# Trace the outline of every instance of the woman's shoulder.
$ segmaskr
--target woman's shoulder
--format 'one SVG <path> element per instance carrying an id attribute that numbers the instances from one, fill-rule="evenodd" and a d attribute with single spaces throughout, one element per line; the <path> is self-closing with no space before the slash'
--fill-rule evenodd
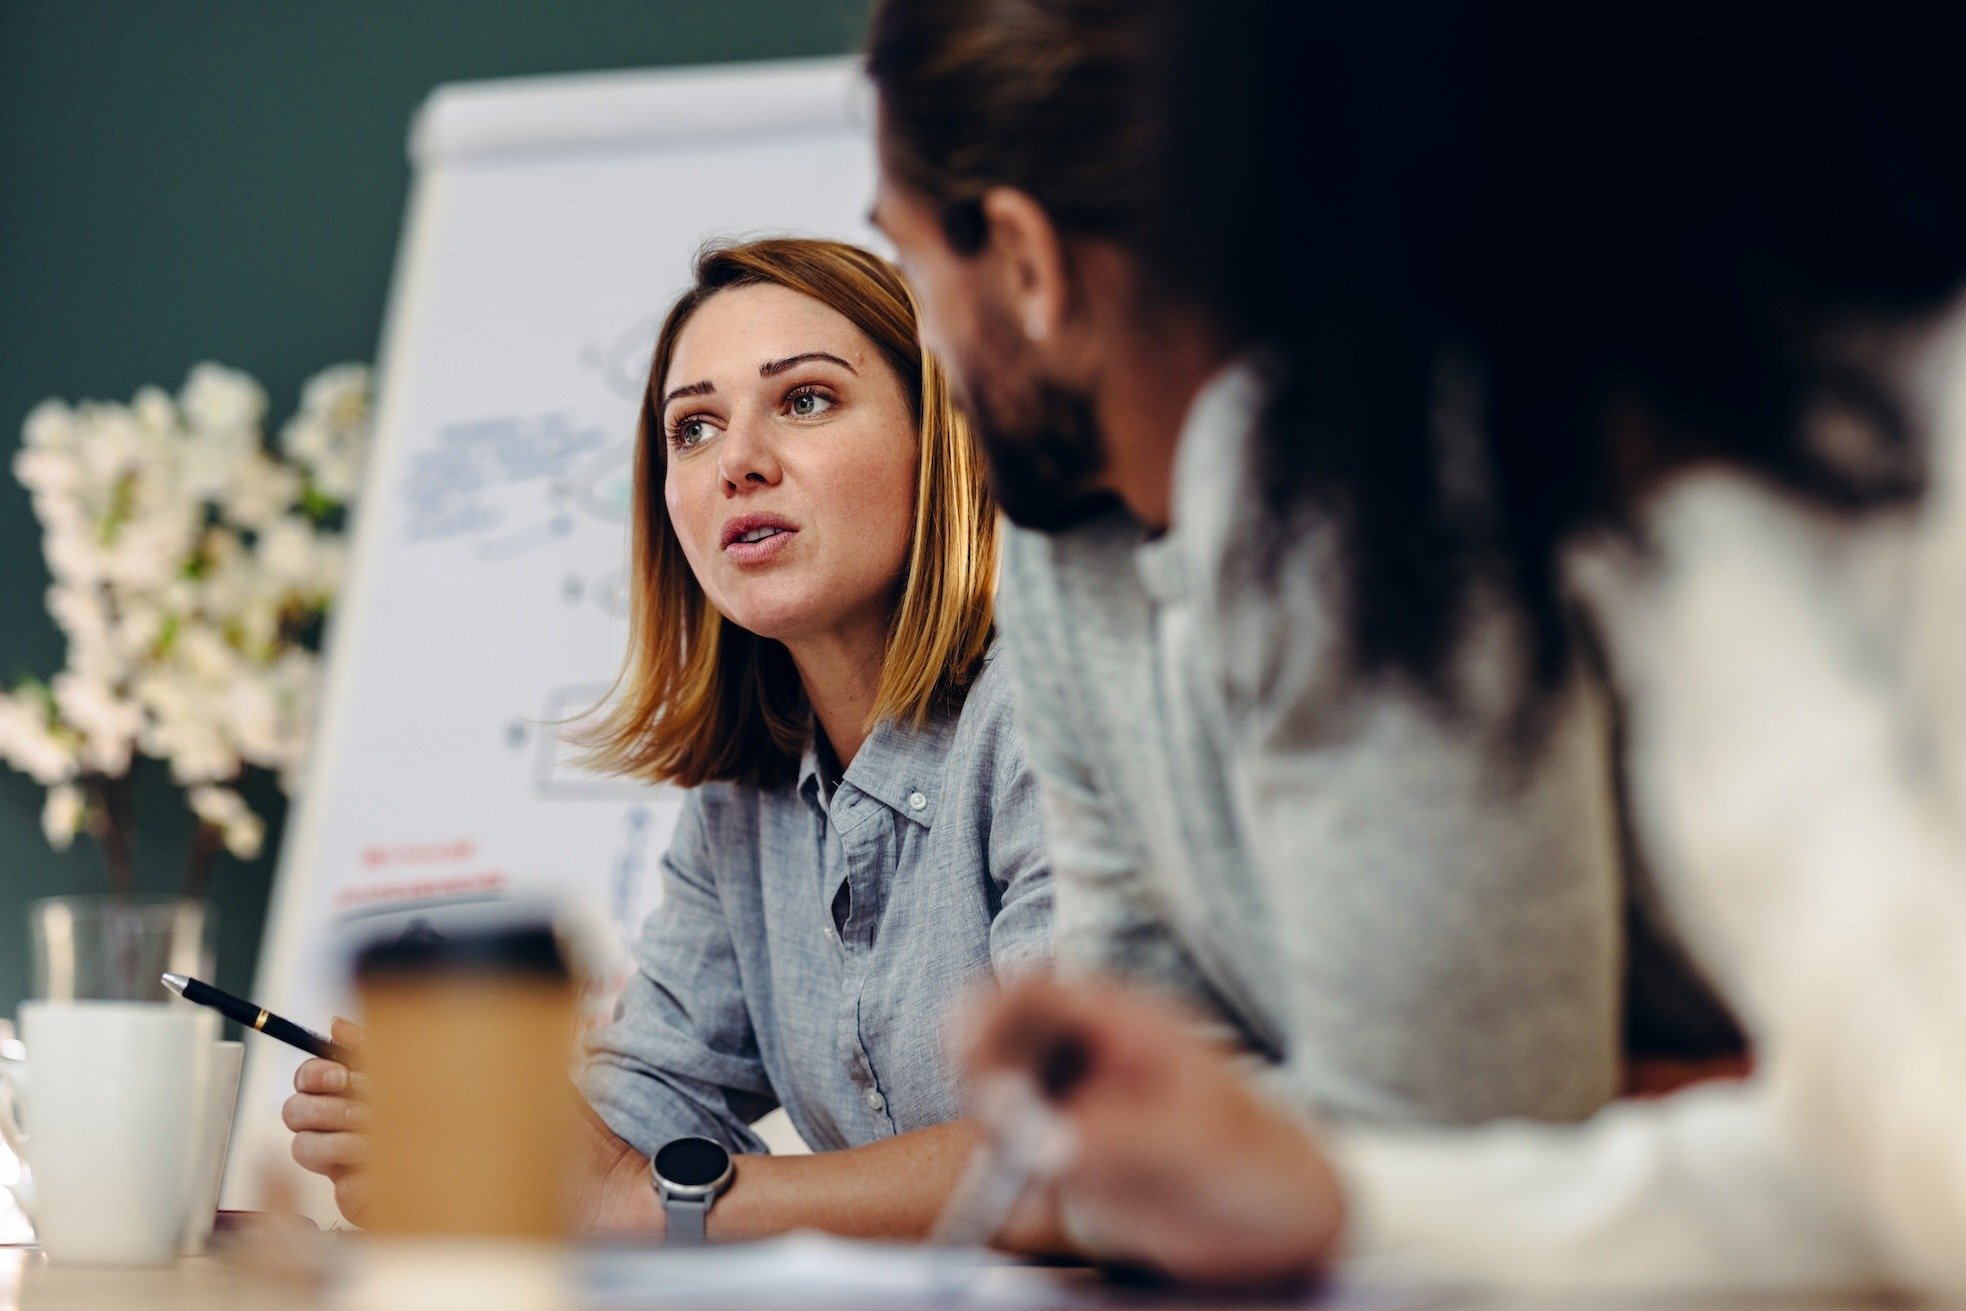
<path id="1" fill-rule="evenodd" d="M 682 805 L 678 825 L 678 832 L 691 828 L 699 829 L 707 838 L 727 838 L 734 832 L 756 826 L 764 794 L 756 786 L 734 781 L 708 781 L 683 790 Z"/>

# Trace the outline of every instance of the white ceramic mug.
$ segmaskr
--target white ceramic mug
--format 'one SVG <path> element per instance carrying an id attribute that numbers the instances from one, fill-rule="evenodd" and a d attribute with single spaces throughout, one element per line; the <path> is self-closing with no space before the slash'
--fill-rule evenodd
<path id="1" fill-rule="evenodd" d="M 215 1042 L 209 1080 L 200 1127 L 192 1207 L 182 1251 L 186 1256 L 204 1253 L 213 1229 L 230 1144 L 243 1060 L 243 1043 L 236 1041 Z"/>
<path id="2" fill-rule="evenodd" d="M 28 1187 L 16 1190 L 51 1260 L 106 1264 L 160 1264 L 174 1259 L 189 1238 L 202 1179 L 200 1169 L 216 1051 L 217 1016 L 172 1002 L 24 1002 L 20 1011 L 26 1059 L 0 1063 L 0 1127 L 26 1167 Z"/>

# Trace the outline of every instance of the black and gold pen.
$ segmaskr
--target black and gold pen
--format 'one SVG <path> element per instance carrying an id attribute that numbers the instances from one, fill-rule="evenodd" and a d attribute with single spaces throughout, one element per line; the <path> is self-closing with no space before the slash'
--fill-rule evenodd
<path id="1" fill-rule="evenodd" d="M 166 973 L 161 976 L 165 986 L 188 1001 L 213 1009 L 248 1028 L 265 1034 L 315 1056 L 352 1066 L 350 1054 L 345 1048 L 264 1008 L 195 979 L 180 974 Z"/>

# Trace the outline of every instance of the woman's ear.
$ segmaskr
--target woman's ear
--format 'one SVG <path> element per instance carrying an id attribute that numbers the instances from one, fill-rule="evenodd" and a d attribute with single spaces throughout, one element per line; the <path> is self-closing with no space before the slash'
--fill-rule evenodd
<path id="1" fill-rule="evenodd" d="M 980 202 L 987 232 L 986 248 L 991 252 L 1001 286 L 997 289 L 1015 322 L 1033 344 L 1043 345 L 1058 334 L 1070 306 L 1070 282 L 1063 241 L 1048 215 L 1027 192 L 999 185 L 987 191 Z"/>

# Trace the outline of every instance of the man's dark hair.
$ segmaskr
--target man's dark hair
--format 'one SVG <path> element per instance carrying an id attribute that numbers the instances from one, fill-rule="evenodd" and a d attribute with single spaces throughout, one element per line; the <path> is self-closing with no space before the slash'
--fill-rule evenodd
<path id="1" fill-rule="evenodd" d="M 1125 239 L 1133 232 L 1146 191 L 1142 72 L 1156 7 L 1138 0 L 882 0 L 872 15 L 866 65 L 881 97 L 883 146 L 889 165 L 902 181 L 935 206 L 953 248 L 973 254 L 987 238 L 980 200 L 991 186 L 1011 186 L 1033 197 L 1062 232 Z"/>
<path id="2" fill-rule="evenodd" d="M 1553 679 L 1567 662 L 1557 554 L 1580 528 L 1621 522 L 1666 472 L 1702 460 L 1733 462 L 1798 493 L 1851 511 L 1916 494 L 1922 463 L 1884 370 L 1838 343 L 1851 327 L 1909 322 L 1944 305 L 1966 276 L 1966 79 L 1958 72 L 1966 21 L 1959 6 L 1522 5 L 1370 0 L 1172 0 L 1176 20 L 1158 61 L 1165 155 L 1142 240 L 1158 272 L 1214 314 L 1236 342 L 1266 346 L 1281 369 L 1264 436 L 1277 501 L 1315 503 L 1343 527 L 1357 664 L 1443 687 L 1467 589 L 1484 570 L 1525 605 L 1538 635 L 1538 674 Z M 1489 504 L 1484 515 L 1459 514 L 1440 451 L 1442 378 L 1463 383 Z M 1870 438 L 1864 459 L 1823 445 L 1817 420 L 1834 410 Z"/>

